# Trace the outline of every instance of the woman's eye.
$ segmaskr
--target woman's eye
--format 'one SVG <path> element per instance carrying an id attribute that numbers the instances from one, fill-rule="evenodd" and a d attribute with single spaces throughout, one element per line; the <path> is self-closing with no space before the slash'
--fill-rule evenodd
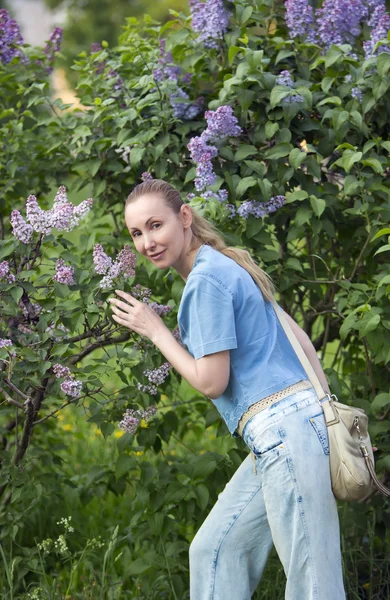
<path id="1" fill-rule="evenodd" d="M 154 222 L 153 227 L 157 225 L 158 228 L 160 225 L 160 223 L 155 223 Z"/>

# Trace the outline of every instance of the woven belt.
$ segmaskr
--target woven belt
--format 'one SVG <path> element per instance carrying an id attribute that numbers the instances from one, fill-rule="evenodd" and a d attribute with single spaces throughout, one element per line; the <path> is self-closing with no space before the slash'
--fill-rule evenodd
<path id="1" fill-rule="evenodd" d="M 265 409 L 276 402 L 296 392 L 305 390 L 313 386 L 309 380 L 302 380 L 282 390 L 264 398 L 250 406 L 248 410 L 243 414 L 239 422 L 236 430 L 241 437 L 245 425 L 251 417 Z"/>

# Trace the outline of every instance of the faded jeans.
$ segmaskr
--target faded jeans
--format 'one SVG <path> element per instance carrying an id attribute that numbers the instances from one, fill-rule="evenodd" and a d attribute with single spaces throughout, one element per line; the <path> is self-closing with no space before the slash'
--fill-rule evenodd
<path id="1" fill-rule="evenodd" d="M 295 393 L 277 402 L 251 418 L 244 427 L 243 439 L 256 456 L 256 472 L 250 454 L 244 461 L 219 495 L 216 503 L 196 535 L 190 547 L 190 600 L 249 600 L 259 584 L 270 550 L 274 544 L 287 578 L 285 598 L 289 600 L 345 600 L 343 582 L 337 504 L 331 489 L 327 430 L 319 401 L 313 388 Z"/>

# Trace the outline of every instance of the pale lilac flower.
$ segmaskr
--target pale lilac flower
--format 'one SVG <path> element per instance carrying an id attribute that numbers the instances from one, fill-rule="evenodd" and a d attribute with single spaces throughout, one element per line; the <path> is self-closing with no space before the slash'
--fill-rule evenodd
<path id="1" fill-rule="evenodd" d="M 0 349 L 2 348 L 9 347 L 13 345 L 13 343 L 11 339 L 6 339 L 0 338 Z"/>
<path id="2" fill-rule="evenodd" d="M 7 10 L 5 9 L 0 9 L 0 61 L 4 64 L 10 63 L 15 56 L 23 56 L 22 52 L 16 47 L 23 44 L 24 42 L 19 26 L 15 20 L 11 19 Z"/>
<path id="3" fill-rule="evenodd" d="M 18 210 L 12 210 L 10 221 L 13 229 L 13 235 L 23 243 L 28 244 L 30 241 L 33 234 L 33 227 L 24 220 L 22 216 Z"/>
<path id="4" fill-rule="evenodd" d="M 55 375 L 58 378 L 64 377 L 71 378 L 73 377 L 69 368 L 58 363 L 52 367 Z"/>
<path id="5" fill-rule="evenodd" d="M 143 373 L 152 384 L 159 385 L 163 383 L 167 377 L 171 366 L 169 362 L 165 362 L 158 368 L 151 370 L 145 370 Z"/>
<path id="6" fill-rule="evenodd" d="M 10 273 L 10 269 L 8 261 L 4 260 L 6 261 L 1 262 L 0 265 L 0 280 L 4 279 L 6 283 L 14 283 L 16 279 L 14 274 Z"/>
<path id="7" fill-rule="evenodd" d="M 351 83 L 352 81 L 352 76 L 351 74 L 347 74 L 344 78 L 344 82 L 347 83 Z"/>
<path id="8" fill-rule="evenodd" d="M 285 196 L 279 195 L 278 196 L 272 197 L 269 201 L 265 203 L 253 201 L 247 201 L 243 202 L 237 210 L 237 214 L 246 219 L 251 215 L 255 216 L 257 218 L 263 217 L 268 214 L 275 212 L 279 208 L 285 203 Z"/>
<path id="9" fill-rule="evenodd" d="M 19 324 L 17 328 L 19 332 L 26 335 L 35 334 L 35 333 L 31 328 L 26 326 L 23 324 Z"/>
<path id="10" fill-rule="evenodd" d="M 293 81 L 290 73 L 288 70 L 284 70 L 279 73 L 279 75 L 276 79 L 276 84 L 287 87 L 293 87 Z"/>
<path id="11" fill-rule="evenodd" d="M 153 180 L 153 176 L 148 172 L 143 172 L 141 176 L 142 181 L 149 181 Z"/>
<path id="12" fill-rule="evenodd" d="M 312 6 L 309 4 L 308 0 L 286 0 L 285 4 L 286 8 L 286 21 L 289 32 L 291 38 L 300 37 L 310 42 L 315 42 L 316 35 L 315 34 L 315 26 L 313 10 Z"/>
<path id="13" fill-rule="evenodd" d="M 145 298 L 148 299 L 150 298 L 152 291 L 148 288 L 142 288 L 141 284 L 137 284 L 132 288 L 131 292 L 134 297 L 140 300 L 144 301 Z"/>
<path id="14" fill-rule="evenodd" d="M 95 244 L 93 252 L 93 260 L 95 267 L 95 272 L 98 274 L 105 274 L 112 264 L 112 259 L 105 253 L 102 244 Z"/>
<path id="15" fill-rule="evenodd" d="M 82 389 L 82 385 L 83 385 L 81 381 L 73 379 L 74 378 L 69 378 L 62 382 L 60 386 L 63 392 L 71 396 L 76 398 L 80 397 Z"/>
<path id="16" fill-rule="evenodd" d="M 154 384 L 150 385 L 143 385 L 140 383 L 138 383 L 137 386 L 139 391 L 152 395 L 156 395 L 158 391 L 156 386 Z"/>
<path id="17" fill-rule="evenodd" d="M 207 140 L 213 142 L 221 141 L 231 136 L 236 137 L 242 133 L 241 127 L 237 125 L 238 122 L 236 117 L 234 116 L 232 106 L 224 105 L 214 110 L 216 111 L 208 110 L 204 115 L 207 122 L 206 137 Z"/>
<path id="18" fill-rule="evenodd" d="M 304 99 L 302 95 L 296 92 L 292 92 L 286 96 L 282 99 L 282 104 L 297 104 L 304 103 Z"/>
<path id="19" fill-rule="evenodd" d="M 189 0 L 189 5 L 191 10 L 192 22 L 192 28 L 198 35 L 198 39 L 206 48 L 218 48 L 218 41 L 222 39 L 224 34 L 227 30 L 231 13 L 227 11 L 222 0 Z"/>
<path id="20" fill-rule="evenodd" d="M 67 338 L 69 333 L 70 333 L 70 330 L 61 323 L 57 324 L 51 323 L 45 330 L 45 332 L 49 334 L 49 336 L 57 342 L 60 342 Z M 56 329 L 64 333 L 66 335 L 60 335 L 62 336 L 55 335 L 55 333 Z"/>
<path id="21" fill-rule="evenodd" d="M 62 284 L 69 285 L 74 285 L 76 282 L 74 276 L 74 267 L 66 265 L 64 260 L 60 258 L 56 262 L 56 273 L 52 279 Z"/>
<path id="22" fill-rule="evenodd" d="M 230 213 L 228 216 L 229 219 L 234 218 L 234 217 L 237 213 L 237 211 L 235 205 L 231 204 L 226 204 L 225 207 L 229 212 Z"/>
<path id="23" fill-rule="evenodd" d="M 119 253 L 116 259 L 120 266 L 120 270 L 121 274 L 125 277 L 131 277 L 135 275 L 136 257 L 132 250 L 130 245 L 125 245 L 123 249 Z"/>
<path id="24" fill-rule="evenodd" d="M 103 49 L 101 44 L 99 43 L 92 43 L 90 47 L 90 52 L 93 53 L 99 52 Z"/>
<path id="25" fill-rule="evenodd" d="M 119 428 L 132 435 L 135 434 L 136 431 L 138 427 L 140 421 L 137 417 L 133 416 L 133 411 L 129 410 L 128 408 L 123 416 L 123 417 L 119 424 Z"/>
<path id="26" fill-rule="evenodd" d="M 362 103 L 363 97 L 363 91 L 357 87 L 353 87 L 351 90 L 351 96 L 356 99 L 361 103 Z"/>
<path id="27" fill-rule="evenodd" d="M 150 301 L 146 302 L 158 315 L 162 317 L 167 315 L 168 314 L 172 311 L 172 307 L 171 306 L 159 304 L 155 302 L 148 302 Z"/>

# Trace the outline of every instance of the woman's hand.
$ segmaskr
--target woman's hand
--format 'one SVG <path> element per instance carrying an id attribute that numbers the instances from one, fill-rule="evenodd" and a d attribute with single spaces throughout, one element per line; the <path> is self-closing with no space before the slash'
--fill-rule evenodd
<path id="1" fill-rule="evenodd" d="M 154 340 L 163 329 L 167 329 L 160 316 L 151 308 L 146 304 L 136 299 L 129 294 L 120 290 L 115 290 L 115 293 L 123 299 L 109 298 L 113 312 L 114 312 L 113 319 L 118 323 L 125 326 L 139 334 L 148 338 L 153 342 Z"/>

